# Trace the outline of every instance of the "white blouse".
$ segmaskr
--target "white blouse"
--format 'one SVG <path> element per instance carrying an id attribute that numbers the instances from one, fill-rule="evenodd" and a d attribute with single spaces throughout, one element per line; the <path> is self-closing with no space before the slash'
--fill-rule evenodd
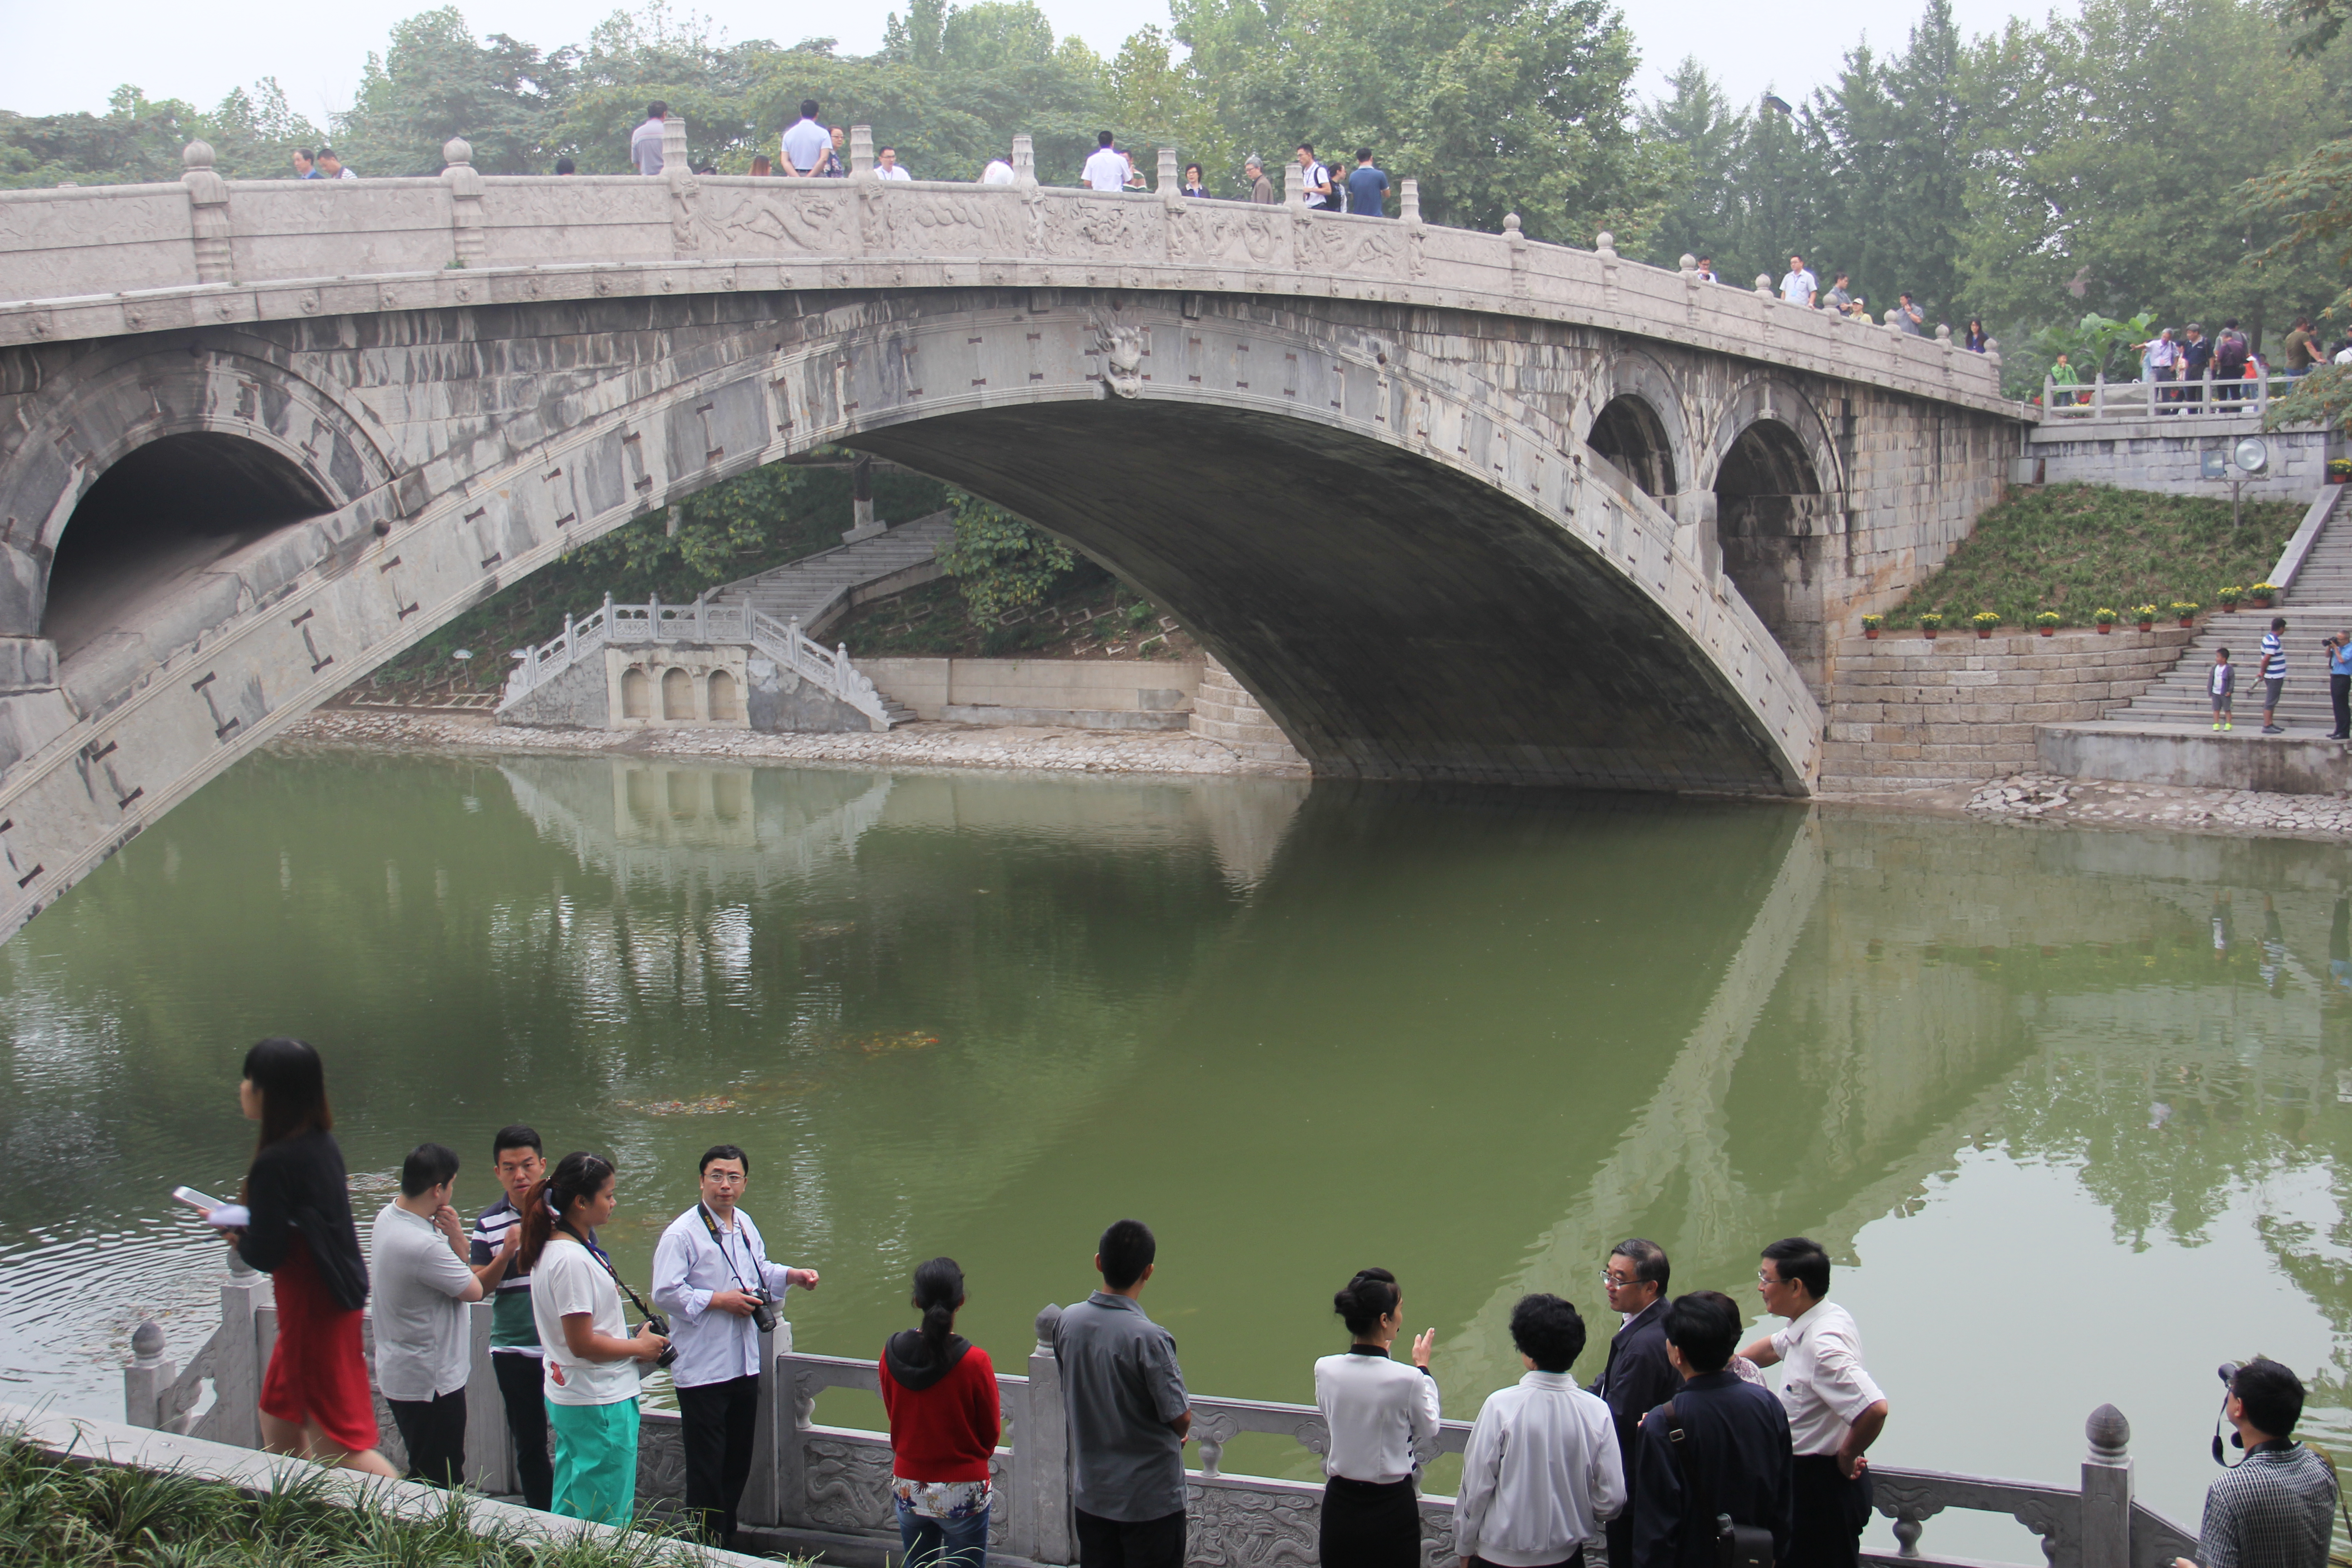
<path id="1" fill-rule="evenodd" d="M 1433 1377 L 1411 1364 L 1395 1361 L 1381 1351 L 1355 1350 L 1318 1360 L 1315 1366 L 1317 1403 L 1329 1436 L 1324 1465 L 1327 1475 L 1364 1482 L 1388 1484 L 1404 1480 L 1415 1472 L 1414 1444 L 1434 1441 L 1440 1422 L 1440 1395 Z"/>

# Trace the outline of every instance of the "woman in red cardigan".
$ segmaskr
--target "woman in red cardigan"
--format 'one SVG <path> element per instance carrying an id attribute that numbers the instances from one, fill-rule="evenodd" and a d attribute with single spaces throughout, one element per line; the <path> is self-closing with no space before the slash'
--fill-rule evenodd
<path id="1" fill-rule="evenodd" d="M 954 1260 L 939 1257 L 920 1266 L 915 1273 L 912 1305 L 923 1314 L 920 1329 L 895 1333 L 885 1345 L 878 1384 L 889 1423 L 894 1457 L 892 1487 L 907 1568 L 980 1568 L 985 1562 L 991 1508 L 990 1461 L 1001 1434 L 999 1394 L 992 1363 L 984 1351 L 953 1333 L 954 1320 L 965 1299 L 963 1275 Z"/>

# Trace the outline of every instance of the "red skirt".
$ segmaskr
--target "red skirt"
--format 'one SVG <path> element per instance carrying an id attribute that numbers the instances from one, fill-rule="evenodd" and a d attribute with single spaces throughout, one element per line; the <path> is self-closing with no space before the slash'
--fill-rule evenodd
<path id="1" fill-rule="evenodd" d="M 330 1293 L 302 1237 L 298 1232 L 272 1279 L 278 1318 L 277 1337 L 257 1403 L 262 1413 L 293 1424 L 315 1424 L 336 1447 L 352 1455 L 374 1449 L 379 1438 L 373 1396 L 362 1346 L 362 1310 L 343 1310 Z"/>

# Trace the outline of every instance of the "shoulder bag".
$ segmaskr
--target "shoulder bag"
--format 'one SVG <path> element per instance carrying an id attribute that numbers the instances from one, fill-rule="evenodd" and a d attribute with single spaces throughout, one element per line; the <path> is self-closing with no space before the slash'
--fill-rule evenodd
<path id="1" fill-rule="evenodd" d="M 1736 1523 L 1728 1513 L 1717 1512 L 1710 1479 L 1701 1474 L 1693 1461 L 1694 1454 L 1674 1402 L 1670 1399 L 1663 1407 L 1668 1436 L 1682 1465 L 1685 1480 L 1695 1496 L 1697 1518 L 1714 1517 L 1717 1540 L 1717 1560 L 1722 1568 L 1774 1568 L 1775 1542 L 1769 1529 Z"/>

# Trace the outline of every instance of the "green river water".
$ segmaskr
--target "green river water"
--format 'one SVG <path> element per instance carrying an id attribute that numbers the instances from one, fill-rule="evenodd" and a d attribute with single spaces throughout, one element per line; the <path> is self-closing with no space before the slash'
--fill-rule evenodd
<path id="1" fill-rule="evenodd" d="M 2132 1418 L 2142 1497 L 2193 1522 L 2223 1361 L 2263 1351 L 2316 1378 L 2310 1432 L 2349 1436 L 2352 1117 L 2352 850 L 2314 844 L 2023 827 L 1798 807 L 1419 793 L 1296 784 L 694 767 L 638 759 L 414 757 L 334 752 L 258 755 L 175 811 L 1 950 L 0 1399 L 116 1415 L 130 1327 L 153 1314 L 184 1358 L 209 1330 L 220 1254 L 165 1192 L 234 1187 L 251 1144 L 233 1092 L 243 1048 L 264 1033 L 299 1033 L 320 1046 L 363 1220 L 383 1201 L 404 1150 L 427 1138 L 461 1151 L 460 1204 L 489 1202 L 488 1133 L 511 1119 L 617 1160 L 623 1206 L 608 1239 L 641 1281 L 659 1227 L 692 1199 L 695 1154 L 722 1140 L 751 1151 L 752 1211 L 782 1259 L 824 1274 L 788 1306 L 800 1350 L 868 1356 L 899 1325 L 912 1265 L 944 1251 L 971 1277 L 965 1331 L 1018 1372 L 1039 1306 L 1085 1294 L 1094 1236 L 1127 1213 L 1156 1226 L 1161 1262 L 1144 1305 L 1174 1331 L 1196 1392 L 1307 1401 L 1314 1358 L 1343 1345 L 1328 1297 L 1360 1266 L 1396 1269 L 1412 1328 L 1434 1327 L 1446 1414 L 1464 1419 L 1518 1370 L 1504 1325 L 1520 1293 L 1560 1291 L 1593 1321 L 1592 1373 L 1612 1329 L 1598 1280 L 1611 1242 L 1646 1234 L 1670 1249 L 1675 1288 L 1718 1287 L 1751 1304 L 1758 1245 L 1792 1232 L 1823 1239 L 1892 1409 L 1880 1461 L 2072 1482 L 2090 1409 L 2112 1399 Z M 2038 1562 L 2021 1531 L 1944 1519 L 1927 1543 Z M 1303 1476 L 1314 1460 L 1269 1439 L 1235 1444 L 1227 1468 Z M 878 1413 L 831 1394 L 819 1418 L 866 1425 Z"/>

